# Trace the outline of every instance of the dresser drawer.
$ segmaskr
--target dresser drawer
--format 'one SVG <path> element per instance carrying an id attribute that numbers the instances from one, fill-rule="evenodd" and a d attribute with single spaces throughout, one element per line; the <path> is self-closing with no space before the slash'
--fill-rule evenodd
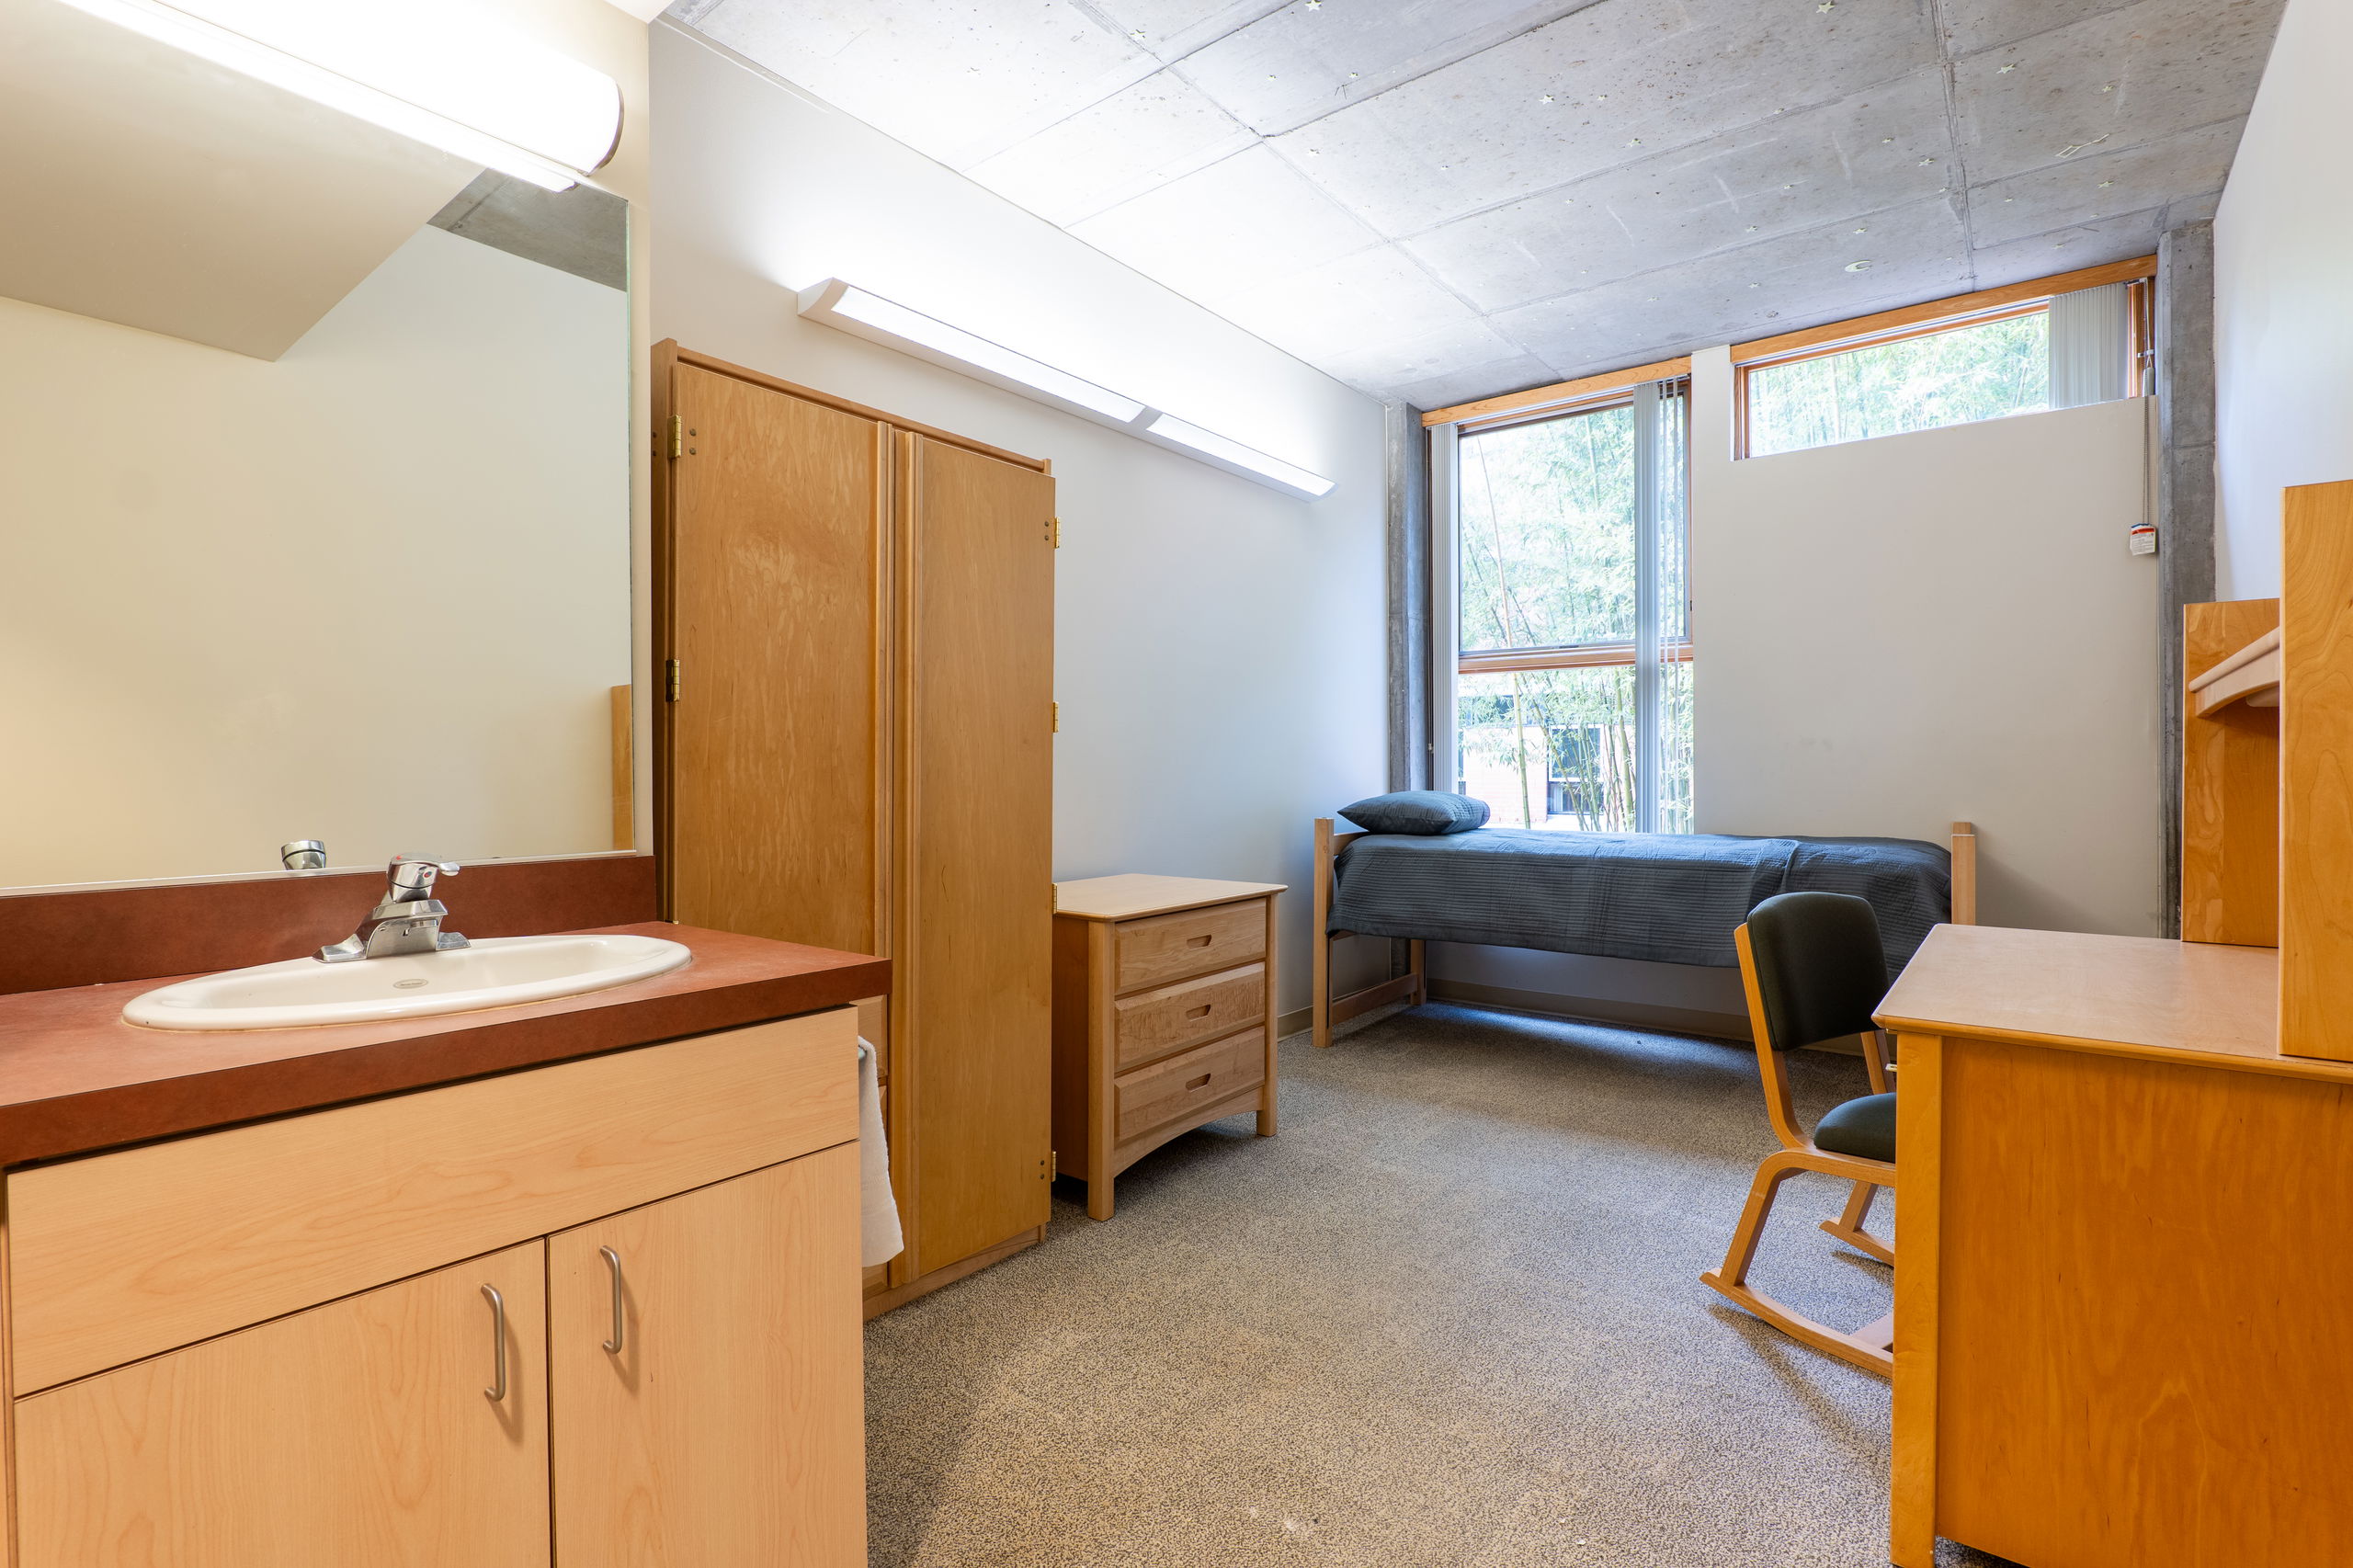
<path id="1" fill-rule="evenodd" d="M 1266 965 L 1255 963 L 1235 970 L 1226 971 L 1122 997 L 1114 1004 L 1114 1069 L 1118 1073 L 1262 1021 L 1266 1011 Z"/>
<path id="2" fill-rule="evenodd" d="M 23 1170 L 6 1180 L 15 1392 L 20 1394 L 314 1305 L 858 1137 L 855 1011 L 839 1009 Z"/>
<path id="3" fill-rule="evenodd" d="M 1115 1139 L 1123 1142 L 1175 1122 L 1262 1084 L 1265 1077 L 1265 1041 L 1261 1031 L 1254 1029 L 1202 1045 L 1162 1062 L 1122 1074 L 1114 1080 Z"/>
<path id="4" fill-rule="evenodd" d="M 1254 899 L 1121 923 L 1117 928 L 1117 991 L 1124 992 L 1235 966 L 1266 956 L 1266 901 Z"/>

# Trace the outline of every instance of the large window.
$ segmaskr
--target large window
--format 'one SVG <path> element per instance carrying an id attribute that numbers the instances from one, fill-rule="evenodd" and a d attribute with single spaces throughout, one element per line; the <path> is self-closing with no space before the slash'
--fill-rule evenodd
<path id="1" fill-rule="evenodd" d="M 1459 591 L 1454 787 L 1489 803 L 1493 825 L 1608 832 L 1690 831 L 1691 716 L 1685 511 L 1685 399 L 1680 382 L 1643 387 L 1562 413 L 1460 434 L 1454 450 L 1456 575 Z"/>
<path id="2" fill-rule="evenodd" d="M 1870 322 L 1846 324 L 1792 336 L 1827 339 L 1779 349 L 1765 344 L 1738 371 L 1741 456 L 1760 457 L 1825 445 L 1993 419 L 2133 395 L 2145 368 L 2149 300 L 2143 284 L 2130 282 L 2097 286 L 1874 331 Z"/>

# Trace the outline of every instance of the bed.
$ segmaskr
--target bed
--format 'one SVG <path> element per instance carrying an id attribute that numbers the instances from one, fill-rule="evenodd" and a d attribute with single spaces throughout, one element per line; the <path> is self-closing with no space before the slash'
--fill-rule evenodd
<path id="1" fill-rule="evenodd" d="M 1438 836 L 1335 832 L 1334 818 L 1315 821 L 1315 921 L 1324 938 L 1314 945 L 1313 1038 L 1326 1047 L 1332 1028 L 1391 1002 L 1427 1000 L 1425 944 L 1430 940 L 1508 946 L 1596 956 L 1731 968 L 1738 964 L 1732 934 L 1757 902 L 1784 892 L 1824 891 L 1864 896 L 1878 914 L 1891 973 L 1899 972 L 1936 923 L 1974 924 L 1976 868 L 1973 824 L 1954 823 L 1949 849 L 1917 840 L 1696 835 L 1613 835 L 1485 828 Z M 1351 936 L 1388 937 L 1410 942 L 1407 972 L 1342 997 L 1331 996 L 1331 943 Z"/>

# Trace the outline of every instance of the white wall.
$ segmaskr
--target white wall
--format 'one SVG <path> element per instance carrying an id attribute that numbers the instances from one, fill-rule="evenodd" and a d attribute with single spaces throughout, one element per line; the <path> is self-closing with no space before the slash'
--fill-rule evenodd
<path id="1" fill-rule="evenodd" d="M 2279 591 L 2279 492 L 2288 485 L 2353 479 L 2353 166 L 2344 151 L 2353 141 L 2353 98 L 2345 89 L 2353 67 L 2353 8 L 2340 0 L 2290 0 L 2215 221 L 2219 500 L 2217 595 L 2224 599 L 2276 597 Z"/>
<path id="2" fill-rule="evenodd" d="M 1055 876 L 1065 880 L 1128 870 L 1283 881 L 1299 891 L 1284 902 L 1282 1007 L 1305 1006 L 1310 827 L 1313 816 L 1385 786 L 1384 473 L 1379 406 L 904 146 L 723 56 L 689 34 L 660 23 L 654 29 L 654 88 L 662 110 L 653 150 L 662 222 L 654 331 L 695 349 L 1052 461 L 1064 544 L 1058 556 Z M 1338 480 L 1324 500 L 1311 505 L 795 315 L 794 290 L 837 275 Z"/>
<path id="3" fill-rule="evenodd" d="M 582 852 L 611 846 L 608 687 L 631 680 L 628 301 L 621 293 L 427 226 L 274 362 L 15 301 L 0 301 L 0 458 L 8 500 L 0 565 L 10 596 L 0 640 L 0 887 L 274 870 L 284 840 L 320 837 L 335 865 L 381 864 L 401 849 L 470 858 Z"/>
<path id="4" fill-rule="evenodd" d="M 1733 461 L 1727 349 L 1696 358 L 1693 441 L 1696 809 L 1702 832 L 1901 836 L 1942 842 L 1952 820 L 1973 820 L 1981 835 L 1981 920 L 1988 924 L 2141 936 L 2159 930 L 2155 558 L 2129 555 L 2126 532 L 2145 515 L 2147 401 L 2129 400 Z"/>

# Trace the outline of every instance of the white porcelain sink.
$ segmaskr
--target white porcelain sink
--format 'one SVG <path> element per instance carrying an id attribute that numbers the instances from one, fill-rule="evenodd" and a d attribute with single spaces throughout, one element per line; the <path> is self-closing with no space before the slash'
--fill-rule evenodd
<path id="1" fill-rule="evenodd" d="M 542 1001 L 628 983 L 675 969 L 688 960 L 690 949 L 674 941 L 626 934 L 544 936 L 480 939 L 467 948 L 428 954 L 328 963 L 306 958 L 218 973 L 162 987 L 133 999 L 122 1012 L 127 1022 L 150 1028 L 188 1030 L 265 1029 L 370 1021 L 473 1010 Z"/>

